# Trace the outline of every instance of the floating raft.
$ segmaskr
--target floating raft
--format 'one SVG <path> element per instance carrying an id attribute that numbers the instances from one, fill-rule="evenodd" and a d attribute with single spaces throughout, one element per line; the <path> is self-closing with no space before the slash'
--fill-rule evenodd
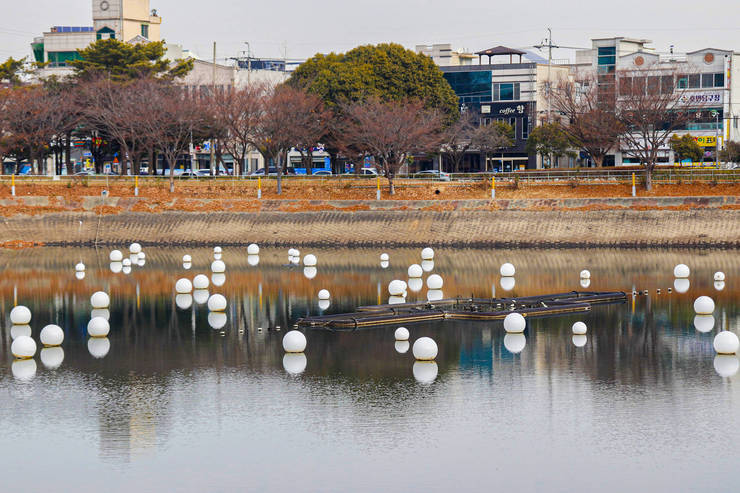
<path id="1" fill-rule="evenodd" d="M 297 323 L 300 327 L 319 328 L 335 330 L 352 330 L 377 326 L 407 324 L 444 320 L 466 320 L 489 321 L 503 319 L 512 312 L 519 313 L 526 317 L 543 317 L 590 311 L 592 305 L 603 304 L 624 303 L 628 299 L 624 292 L 573 292 L 517 298 L 481 299 L 477 298 L 455 298 L 430 302 L 426 301 L 410 303 L 359 307 L 355 313 L 340 314 L 301 318 Z"/>

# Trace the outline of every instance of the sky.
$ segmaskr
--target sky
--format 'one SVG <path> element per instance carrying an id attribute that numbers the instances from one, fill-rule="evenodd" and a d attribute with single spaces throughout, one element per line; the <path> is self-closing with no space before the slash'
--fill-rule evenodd
<path id="1" fill-rule="evenodd" d="M 357 45 L 393 41 L 412 49 L 417 44 L 451 43 L 453 47 L 476 51 L 500 45 L 527 50 L 547 38 L 547 27 L 552 28 L 554 45 L 589 48 L 591 38 L 620 36 L 651 39 L 658 52 L 668 52 L 670 44 L 680 53 L 708 47 L 740 50 L 740 3 L 736 0 L 671 1 L 663 0 L 622 0 L 618 2 L 606 2 L 578 0 L 533 0 L 506 2 L 486 0 L 311 0 L 250 0 L 151 0 L 151 8 L 156 8 L 163 18 L 162 35 L 168 42 L 180 44 L 204 58 L 211 57 L 213 41 L 217 42 L 217 58 L 221 61 L 245 51 L 249 42 L 253 57 L 304 59 L 318 52 L 344 52 Z M 20 3 L 3 0 L 0 19 L 0 58 L 30 56 L 30 41 L 53 25 L 91 25 L 92 0 L 28 0 Z M 574 58 L 572 49 L 555 51 L 554 58 Z"/>

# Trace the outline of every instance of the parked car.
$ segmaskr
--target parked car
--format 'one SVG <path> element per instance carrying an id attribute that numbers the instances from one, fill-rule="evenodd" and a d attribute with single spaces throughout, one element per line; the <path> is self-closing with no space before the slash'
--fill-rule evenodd
<path id="1" fill-rule="evenodd" d="M 379 175 L 378 171 L 374 168 L 362 168 L 359 174 L 362 176 L 377 176 Z M 344 174 L 348 175 L 352 175 L 355 174 L 354 171 L 350 171 L 350 172 Z"/>
<path id="2" fill-rule="evenodd" d="M 427 178 L 436 179 L 442 181 L 450 181 L 451 177 L 449 173 L 446 173 L 439 170 L 426 170 L 418 172 L 412 175 L 412 177 L 417 178 Z"/>
<path id="3" fill-rule="evenodd" d="M 265 168 L 261 168 L 251 173 L 251 176 L 265 176 Z M 277 167 L 270 167 L 267 171 L 267 176 L 277 176 Z M 283 175 L 296 175 L 295 168 L 287 168 L 283 170 Z"/>
<path id="4" fill-rule="evenodd" d="M 332 176 L 333 174 L 331 170 L 327 170 L 323 169 L 325 170 L 317 170 L 313 172 L 313 176 Z"/>

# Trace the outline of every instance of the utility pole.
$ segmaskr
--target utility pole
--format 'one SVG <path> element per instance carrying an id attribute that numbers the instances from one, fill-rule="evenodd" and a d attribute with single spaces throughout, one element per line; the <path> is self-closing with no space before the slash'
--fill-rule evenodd
<path id="1" fill-rule="evenodd" d="M 213 47 L 213 55 L 212 78 L 212 98 L 215 98 L 216 94 L 216 66 L 217 48 L 217 44 L 214 40 Z M 210 156 L 210 161 L 211 175 L 216 177 L 215 150 L 215 139 L 211 135 Z"/>
<path id="2" fill-rule="evenodd" d="M 248 85 L 252 84 L 251 83 L 251 46 L 249 42 L 244 42 L 247 46 L 247 59 L 248 79 Z"/>

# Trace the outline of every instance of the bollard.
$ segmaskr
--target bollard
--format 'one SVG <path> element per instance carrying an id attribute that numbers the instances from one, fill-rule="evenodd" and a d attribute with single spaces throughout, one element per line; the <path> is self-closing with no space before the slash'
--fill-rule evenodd
<path id="1" fill-rule="evenodd" d="M 134 193 L 137 198 L 139 195 L 138 179 L 138 175 L 136 175 L 135 178 L 135 186 Z"/>
<path id="2" fill-rule="evenodd" d="M 376 200 L 379 201 L 381 200 L 380 178 L 378 175 L 377 179 L 377 183 Z"/>
<path id="3" fill-rule="evenodd" d="M 262 198 L 261 181 L 261 177 L 258 177 L 258 199 L 260 199 Z"/>
<path id="4" fill-rule="evenodd" d="M 492 176 L 491 191 L 491 199 L 494 200 L 496 199 L 495 186 L 495 176 Z"/>
<path id="5" fill-rule="evenodd" d="M 11 188 L 11 192 L 12 196 L 14 196 L 16 195 L 15 182 L 15 174 L 11 175 L 11 182 L 12 184 Z"/>
<path id="6" fill-rule="evenodd" d="M 636 197 L 636 188 L 635 173 L 632 173 L 632 196 L 633 198 Z"/>

